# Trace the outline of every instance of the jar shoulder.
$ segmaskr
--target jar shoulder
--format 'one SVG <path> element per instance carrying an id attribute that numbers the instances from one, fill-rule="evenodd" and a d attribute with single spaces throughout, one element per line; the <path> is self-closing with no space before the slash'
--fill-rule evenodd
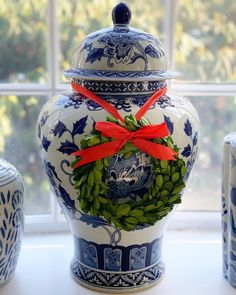
<path id="1" fill-rule="evenodd" d="M 75 117 L 81 116 L 85 114 L 94 118 L 98 117 L 100 119 L 102 113 L 107 117 L 107 112 L 97 103 L 90 99 L 86 99 L 81 95 L 71 91 L 69 91 L 52 98 L 45 104 L 40 114 L 39 119 L 44 123 L 50 116 L 50 120 L 59 120 L 63 118 L 64 121 L 70 120 Z M 187 98 L 169 91 L 167 94 L 163 96 L 149 108 L 145 116 L 149 116 L 154 111 L 160 112 L 160 118 L 166 114 L 177 117 L 189 116 L 193 120 L 198 121 L 198 116 L 196 110 Z M 102 96 L 107 102 L 114 106 L 123 117 L 132 113 L 134 114 L 141 108 L 151 95 L 127 95 L 129 94 L 121 96 L 111 95 Z M 157 120 L 159 116 L 155 116 Z"/>

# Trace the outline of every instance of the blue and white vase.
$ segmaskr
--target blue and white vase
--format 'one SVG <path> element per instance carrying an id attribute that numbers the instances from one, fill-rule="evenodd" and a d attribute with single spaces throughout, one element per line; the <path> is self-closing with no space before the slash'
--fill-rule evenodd
<path id="1" fill-rule="evenodd" d="M 4 160 L 0 159 L 0 287 L 4 285 L 11 280 L 14 274 L 16 268 L 21 247 L 21 242 L 23 234 L 24 225 L 23 204 L 23 192 L 24 192 L 22 179 L 19 173 L 16 168 Z"/>
<path id="2" fill-rule="evenodd" d="M 70 154 L 80 149 L 80 143 L 86 134 L 90 134 L 95 122 L 104 122 L 108 113 L 101 106 L 73 91 L 68 92 L 50 99 L 43 108 L 38 119 L 38 134 L 44 167 L 53 191 L 59 202 L 70 225 L 74 239 L 75 251 L 71 266 L 72 275 L 79 283 L 89 288 L 113 293 L 145 288 L 160 280 L 164 271 L 164 267 L 161 258 L 162 241 L 170 213 L 152 226 L 148 226 L 129 231 L 121 230 L 110 224 L 103 218 L 85 214 L 81 209 L 76 190 L 73 185 L 71 163 L 75 158 Z M 74 55 L 73 67 L 65 72 L 66 77 L 96 93 L 115 107 L 123 117 L 130 114 L 135 114 L 150 96 L 159 89 L 166 85 L 166 80 L 175 77 L 174 72 L 168 69 L 165 53 L 159 40 L 151 35 L 136 29 L 129 27 L 130 11 L 125 4 L 120 4 L 113 9 L 113 18 L 114 26 L 94 33 L 87 37 Z M 166 122 L 170 133 L 175 143 L 180 147 L 179 156 L 185 161 L 187 169 L 186 181 L 194 163 L 197 153 L 198 131 L 198 115 L 189 101 L 181 96 L 168 92 L 150 108 L 145 116 L 154 124 Z M 139 153 L 127 160 L 121 160 L 117 154 L 110 163 L 108 184 L 110 197 L 125 198 L 137 195 L 141 198 L 149 186 L 152 173 L 152 166 L 150 162 L 150 157 L 143 153 Z"/>
<path id="3" fill-rule="evenodd" d="M 228 280 L 233 287 L 236 287 L 236 132 L 227 135 L 224 139 L 224 148 L 223 171 L 222 196 L 222 219 L 223 241 L 223 269 L 224 275 Z"/>

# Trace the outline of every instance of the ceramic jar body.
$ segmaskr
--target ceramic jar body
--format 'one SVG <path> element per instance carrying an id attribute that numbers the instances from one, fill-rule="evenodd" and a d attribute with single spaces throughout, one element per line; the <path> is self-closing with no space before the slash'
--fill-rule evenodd
<path id="1" fill-rule="evenodd" d="M 236 229 L 236 131 L 226 136 L 224 140 L 224 153 L 223 172 L 222 195 L 222 220 L 223 242 L 223 271 L 224 275 L 233 287 L 236 288 Z"/>
<path id="2" fill-rule="evenodd" d="M 24 224 L 23 205 L 23 185 L 21 177 L 18 172 L 15 168 L 4 160 L 0 160 L 0 286 L 6 284 L 12 277 L 16 268 L 21 247 L 21 241 L 23 233 Z"/>
<path id="3" fill-rule="evenodd" d="M 163 272 L 163 266 L 161 262 L 161 241 L 169 218 L 169 214 L 154 225 L 129 232 L 121 230 L 107 224 L 104 219 L 85 214 L 81 211 L 77 193 L 73 185 L 71 163 L 74 158 L 71 153 L 80 149 L 80 143 L 84 136 L 91 133 L 94 122 L 104 122 L 109 114 L 99 105 L 77 93 L 69 92 L 62 95 L 52 98 L 42 109 L 38 122 L 38 133 L 44 166 L 52 188 L 70 224 L 75 243 L 75 254 L 71 266 L 71 270 L 74 277 L 90 288 L 111 292 L 119 291 L 145 287 L 159 280 Z M 195 160 L 197 152 L 198 126 L 198 117 L 191 103 L 187 99 L 170 93 L 166 94 L 149 109 L 145 116 L 153 124 L 166 122 L 171 136 L 180 149 L 180 157 L 184 159 L 188 170 L 185 181 Z M 111 198 L 131 196 L 137 194 L 142 197 L 143 192 L 147 190 L 151 178 L 152 168 L 149 156 L 140 152 L 130 159 L 122 160 L 117 156 L 112 157 L 108 182 L 110 186 L 108 190 Z M 131 114 L 135 114 L 149 97 L 157 90 L 165 85 L 165 81 L 139 82 L 126 83 L 114 81 L 79 81 L 79 83 L 96 92 L 104 99 L 116 107 L 122 117 Z"/>

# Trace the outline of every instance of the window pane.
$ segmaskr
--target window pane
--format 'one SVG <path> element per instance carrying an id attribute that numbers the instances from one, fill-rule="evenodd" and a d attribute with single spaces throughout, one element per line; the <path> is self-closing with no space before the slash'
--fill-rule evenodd
<path id="1" fill-rule="evenodd" d="M 23 96 L 0 96 L 0 127 L 1 131 L 0 136 L 0 157 L 5 159 L 14 165 L 20 172 L 23 178 L 25 186 L 25 212 L 27 215 L 32 214 L 46 214 L 50 213 L 50 209 L 49 185 L 43 173 L 41 163 L 39 156 L 39 149 L 36 140 L 36 121 L 40 110 L 46 99 L 45 97 Z"/>
<path id="2" fill-rule="evenodd" d="M 46 23 L 46 0 L 40 0 L 36 1 L 32 0 L 12 0 L 10 1 L 0 0 L 0 79 L 0 83 L 15 82 L 37 82 L 42 83 L 47 80 L 46 67 L 46 34 L 47 30 Z"/>
<path id="3" fill-rule="evenodd" d="M 236 52 L 235 40 L 236 32 L 236 8 L 235 1 L 229 0 L 213 0 L 209 1 L 201 0 L 179 0 L 176 29 L 175 36 L 175 49 L 174 53 L 175 63 L 175 67 L 181 72 L 182 76 L 180 79 L 187 81 L 218 82 L 231 82 L 236 80 L 236 60 L 235 56 Z"/>
<path id="4" fill-rule="evenodd" d="M 80 44 L 83 39 L 90 33 L 99 30 L 99 29 L 112 26 L 112 21 L 111 14 L 113 7 L 120 1 L 110 0 L 100 0 L 102 1 L 84 0 L 79 1 L 71 0 L 65 0 L 63 1 L 58 1 L 57 12 L 60 28 L 60 44 L 61 48 L 60 65 L 62 70 L 61 77 L 63 77 L 63 71 L 69 68 L 73 54 Z M 147 0 L 142 3 L 137 1 L 127 0 L 126 2 L 132 10 L 131 26 L 148 32 L 162 39 L 163 35 L 164 0 Z"/>
<path id="5" fill-rule="evenodd" d="M 235 97 L 226 97 L 220 96 L 218 97 L 192 97 L 191 101 L 194 105 L 199 113 L 201 126 L 200 127 L 200 138 L 198 159 L 196 163 L 190 180 L 188 184 L 188 188 L 185 192 L 182 205 L 181 204 L 180 209 L 187 210 L 220 210 L 221 194 L 222 165 L 223 151 L 223 140 L 224 136 L 233 131 L 235 131 L 236 125 L 236 118 L 235 114 L 236 106 L 236 101 Z"/>

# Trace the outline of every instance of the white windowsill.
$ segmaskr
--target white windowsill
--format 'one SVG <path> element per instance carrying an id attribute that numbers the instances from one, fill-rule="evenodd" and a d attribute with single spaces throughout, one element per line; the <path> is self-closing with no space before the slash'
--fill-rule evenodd
<path id="1" fill-rule="evenodd" d="M 151 288 L 137 294 L 144 295 L 151 295 L 155 294 L 168 295 L 197 295 L 201 294 L 228 295 L 235 294 L 235 291 L 223 277 L 222 272 L 221 237 L 220 231 L 186 231 L 188 230 L 177 231 L 169 230 L 166 234 L 163 249 L 163 260 L 166 266 L 166 272 L 163 280 Z M 69 266 L 73 253 L 73 243 L 70 234 L 64 233 L 65 234 L 26 235 L 23 241 L 22 250 L 18 266 L 14 277 L 11 282 L 0 290 L 1 295 L 71 295 L 86 295 L 103 294 L 92 291 L 86 289 L 77 284 L 70 275 Z"/>

